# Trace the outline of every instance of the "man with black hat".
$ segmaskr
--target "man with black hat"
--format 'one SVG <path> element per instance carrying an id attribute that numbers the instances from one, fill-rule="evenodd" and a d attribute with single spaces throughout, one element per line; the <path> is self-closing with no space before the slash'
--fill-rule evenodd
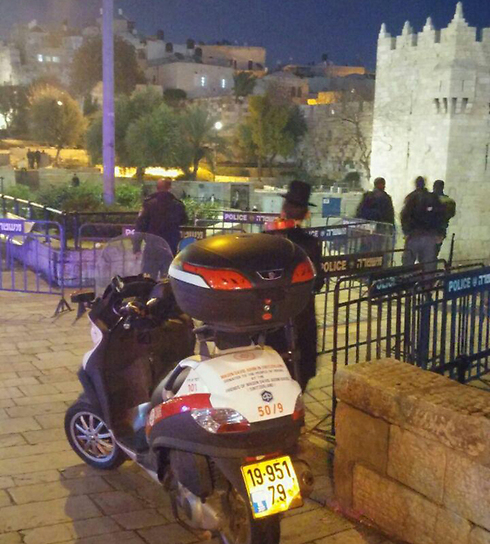
<path id="1" fill-rule="evenodd" d="M 309 201 L 312 186 L 302 181 L 296 180 L 291 182 L 287 193 L 283 195 L 284 201 L 281 213 L 281 220 L 276 223 L 275 234 L 281 234 L 300 246 L 306 253 L 311 260 L 317 271 L 317 275 L 315 287 L 315 292 L 319 291 L 323 284 L 323 280 L 319 273 L 321 265 L 321 246 L 318 239 L 306 233 L 301 227 L 302 222 L 309 216 L 308 206 L 316 206 Z M 315 298 L 313 292 L 304 310 L 295 318 L 294 323 L 296 331 L 296 343 L 299 354 L 299 363 L 295 377 L 304 392 L 308 382 L 316 373 L 317 345 L 317 327 L 315 313 Z M 283 332 L 268 336 L 268 343 L 280 353 L 287 351 L 287 341 Z"/>

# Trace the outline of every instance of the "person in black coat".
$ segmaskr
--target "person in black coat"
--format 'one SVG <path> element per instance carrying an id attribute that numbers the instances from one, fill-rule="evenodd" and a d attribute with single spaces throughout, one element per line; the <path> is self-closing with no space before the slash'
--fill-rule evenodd
<path id="1" fill-rule="evenodd" d="M 356 217 L 370 221 L 386 223 L 394 225 L 395 219 L 394 208 L 391 196 L 385 191 L 386 183 L 385 178 L 379 177 L 374 180 L 374 190 L 366 192 L 364 194 L 356 212 Z"/>
<path id="2" fill-rule="evenodd" d="M 285 228 L 272 232 L 284 236 L 301 247 L 311 260 L 317 272 L 314 291 L 311 295 L 306 306 L 294 320 L 296 346 L 299 353 L 299 365 L 297 365 L 297 375 L 292 376 L 299 382 L 303 392 L 306 388 L 309 380 L 316 375 L 317 349 L 317 326 L 315 312 L 315 292 L 319 292 L 323 284 L 323 279 L 319 273 L 321 265 L 321 246 L 318 239 L 306 233 L 301 227 L 303 220 L 307 218 L 309 214 L 308 205 L 315 206 L 309 202 L 311 190 L 310 185 L 302 181 L 295 180 L 290 184 L 288 192 L 284 196 L 284 201 L 281 213 L 282 223 Z M 285 334 L 283 330 L 268 336 L 267 343 L 280 353 L 285 353 L 289 348 Z"/>

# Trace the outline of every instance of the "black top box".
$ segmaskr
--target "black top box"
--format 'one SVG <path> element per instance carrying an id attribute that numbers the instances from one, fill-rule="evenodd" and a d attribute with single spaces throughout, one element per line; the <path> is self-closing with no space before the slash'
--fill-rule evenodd
<path id="1" fill-rule="evenodd" d="M 284 237 L 267 234 L 234 234 L 211 237 L 191 244 L 175 257 L 169 269 L 169 276 L 177 302 L 183 311 L 218 330 L 243 332 L 274 328 L 282 325 L 302 311 L 310 298 L 315 277 L 314 267 L 304 251 L 300 247 Z"/>

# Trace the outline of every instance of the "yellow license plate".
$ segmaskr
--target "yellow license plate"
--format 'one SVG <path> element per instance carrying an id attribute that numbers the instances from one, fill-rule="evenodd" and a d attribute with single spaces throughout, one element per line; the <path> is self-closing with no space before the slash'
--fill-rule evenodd
<path id="1" fill-rule="evenodd" d="M 283 457 L 266 460 L 241 467 L 243 476 L 250 500 L 254 518 L 260 518 L 286 511 L 303 505 L 298 481 L 290 456 Z"/>

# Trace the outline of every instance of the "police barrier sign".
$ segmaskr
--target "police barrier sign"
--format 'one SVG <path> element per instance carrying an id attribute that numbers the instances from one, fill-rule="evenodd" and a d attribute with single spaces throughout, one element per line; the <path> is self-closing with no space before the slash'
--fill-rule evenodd
<path id="1" fill-rule="evenodd" d="M 315 227 L 303 229 L 306 233 L 319 239 L 323 241 L 335 239 L 342 237 L 346 237 L 348 232 L 347 228 L 343 226 L 336 226 L 332 227 Z"/>
<path id="2" fill-rule="evenodd" d="M 181 239 L 188 238 L 193 238 L 197 240 L 203 240 L 206 236 L 206 227 L 182 227 L 178 230 L 180 230 Z M 133 226 L 127 225 L 122 227 L 122 236 L 133 236 L 135 233 L 135 227 Z"/>
<path id="3" fill-rule="evenodd" d="M 329 277 L 353 274 L 367 270 L 372 270 L 381 269 L 383 266 L 383 260 L 384 254 L 381 252 L 372 252 L 370 253 L 323 257 L 321 261 L 321 271 L 324 275 Z"/>
<path id="4" fill-rule="evenodd" d="M 10 219 L 0 218 L 0 233 L 4 235 L 23 235 L 25 231 L 24 230 L 25 221 L 21 219 Z"/>
<path id="5" fill-rule="evenodd" d="M 223 222 L 242 223 L 262 224 L 269 222 L 273 220 L 279 216 L 279 214 L 273 213 L 258 213 L 252 212 L 230 211 L 223 211 Z"/>
<path id="6" fill-rule="evenodd" d="M 445 279 L 444 289 L 445 299 L 453 299 L 490 289 L 490 267 L 486 267 L 475 270 L 451 275 Z"/>

